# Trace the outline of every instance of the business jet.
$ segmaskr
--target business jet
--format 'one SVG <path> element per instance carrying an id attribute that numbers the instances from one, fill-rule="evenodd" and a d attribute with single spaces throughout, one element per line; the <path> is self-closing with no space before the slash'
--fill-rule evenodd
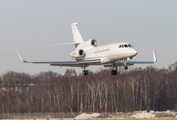
<path id="1" fill-rule="evenodd" d="M 70 54 L 71 58 L 75 61 L 67 61 L 39 62 L 29 62 L 23 59 L 19 52 L 17 51 L 18 54 L 21 60 L 26 63 L 41 64 L 49 64 L 52 66 L 58 66 L 62 67 L 63 66 L 76 67 L 80 67 L 84 70 L 82 70 L 82 75 L 88 75 L 88 70 L 87 72 L 86 67 L 93 65 L 102 65 L 105 67 L 111 67 L 113 68 L 111 72 L 112 75 L 117 75 L 117 67 L 122 66 L 124 66 L 125 69 L 128 69 L 128 66 L 136 64 L 153 64 L 158 61 L 157 60 L 154 50 L 153 53 L 153 61 L 131 61 L 132 58 L 136 56 L 138 52 L 135 49 L 131 44 L 123 42 L 119 42 L 111 44 L 101 46 L 97 46 L 97 42 L 95 39 L 91 39 L 87 41 L 84 41 L 78 30 L 78 28 L 76 27 L 78 23 L 72 23 L 71 25 L 73 36 L 74 42 L 72 43 L 66 43 L 62 44 L 50 45 L 51 46 L 70 45 L 72 44 L 75 45 L 75 50 Z"/>

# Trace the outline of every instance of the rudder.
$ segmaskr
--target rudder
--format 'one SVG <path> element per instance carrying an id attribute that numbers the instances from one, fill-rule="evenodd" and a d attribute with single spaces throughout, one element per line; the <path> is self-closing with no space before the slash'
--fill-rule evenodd
<path id="1" fill-rule="evenodd" d="M 78 31 L 77 27 L 76 27 L 78 23 L 72 23 L 71 26 L 73 35 L 74 43 L 80 43 L 84 42 L 82 36 L 81 36 L 79 31 Z M 74 46 L 77 47 L 77 46 L 78 45 Z"/>

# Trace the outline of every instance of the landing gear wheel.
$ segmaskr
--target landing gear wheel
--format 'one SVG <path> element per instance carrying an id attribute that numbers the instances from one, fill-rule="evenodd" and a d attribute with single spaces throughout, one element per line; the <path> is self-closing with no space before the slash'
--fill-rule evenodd
<path id="1" fill-rule="evenodd" d="M 85 75 L 85 70 L 83 70 L 82 73 L 82 75 Z"/>
<path id="2" fill-rule="evenodd" d="M 117 70 L 112 70 L 111 73 L 113 75 L 117 75 Z"/>
<path id="3" fill-rule="evenodd" d="M 114 75 L 117 75 L 117 70 L 114 70 Z"/>
<path id="4" fill-rule="evenodd" d="M 112 70 L 111 73 L 111 75 L 114 75 L 114 70 Z"/>
<path id="5" fill-rule="evenodd" d="M 86 69 L 85 71 L 85 75 L 88 75 L 88 71 Z"/>
<path id="6" fill-rule="evenodd" d="M 82 73 L 82 75 L 88 75 L 88 71 L 87 70 L 83 70 Z"/>
<path id="7" fill-rule="evenodd" d="M 128 69 L 128 66 L 123 67 L 126 69 Z"/>

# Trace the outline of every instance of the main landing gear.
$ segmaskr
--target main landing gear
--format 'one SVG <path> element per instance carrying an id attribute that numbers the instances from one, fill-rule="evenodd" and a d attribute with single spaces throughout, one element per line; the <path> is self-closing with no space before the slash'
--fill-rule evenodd
<path id="1" fill-rule="evenodd" d="M 117 75 L 117 70 L 112 70 L 111 73 L 111 75 Z"/>
<path id="2" fill-rule="evenodd" d="M 113 66 L 113 70 L 111 71 L 111 75 L 117 75 L 117 67 L 114 63 Z M 115 69 L 115 70 L 114 71 L 114 69 Z"/>
<path id="3" fill-rule="evenodd" d="M 82 75 L 88 75 L 88 70 L 83 70 L 82 73 Z"/>
<path id="4" fill-rule="evenodd" d="M 85 69 L 83 70 L 82 71 L 82 75 L 88 75 L 88 70 L 84 70 L 86 69 L 86 65 L 85 63 L 82 67 L 82 69 Z"/>
<path id="5" fill-rule="evenodd" d="M 113 66 L 113 70 L 111 71 L 111 75 L 117 75 L 117 67 L 114 63 Z M 128 70 L 128 66 L 124 66 L 125 71 L 127 68 Z"/>

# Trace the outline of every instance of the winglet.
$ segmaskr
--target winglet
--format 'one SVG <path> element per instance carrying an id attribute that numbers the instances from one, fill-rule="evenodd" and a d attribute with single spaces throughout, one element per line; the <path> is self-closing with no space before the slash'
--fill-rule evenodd
<path id="1" fill-rule="evenodd" d="M 153 51 L 153 61 L 154 63 L 157 62 L 157 58 L 154 50 Z"/>
<path id="2" fill-rule="evenodd" d="M 21 60 L 22 61 L 26 63 L 28 63 L 28 62 L 24 60 L 18 51 L 17 52 Z"/>
<path id="3" fill-rule="evenodd" d="M 127 61 L 127 63 L 132 64 L 153 64 L 157 62 L 157 58 L 154 50 L 153 52 L 153 61 Z"/>

